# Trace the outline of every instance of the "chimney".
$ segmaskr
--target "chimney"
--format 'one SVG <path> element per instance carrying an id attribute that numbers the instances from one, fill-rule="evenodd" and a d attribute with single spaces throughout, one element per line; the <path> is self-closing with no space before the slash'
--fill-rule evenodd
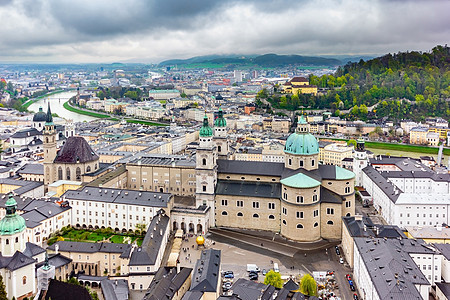
<path id="1" fill-rule="evenodd" d="M 58 254 L 59 249 L 59 245 L 57 244 L 55 244 L 55 254 Z"/>

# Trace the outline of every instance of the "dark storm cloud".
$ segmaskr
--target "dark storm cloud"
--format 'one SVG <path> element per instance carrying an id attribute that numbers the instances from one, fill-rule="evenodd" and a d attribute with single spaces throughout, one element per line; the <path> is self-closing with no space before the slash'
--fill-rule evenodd
<path id="1" fill-rule="evenodd" d="M 174 57 L 186 57 L 205 54 L 250 53 L 265 53 L 269 52 L 307 54 L 382 53 L 416 49 L 427 50 L 439 43 L 446 43 L 450 34 L 449 1 L 395 0 L 362 1 L 358 0 L 277 0 L 189 0 L 77 0 L 0 0 L 0 60 L 11 60 L 23 58 L 62 61 L 93 61 L 142 60 L 153 61 Z"/>

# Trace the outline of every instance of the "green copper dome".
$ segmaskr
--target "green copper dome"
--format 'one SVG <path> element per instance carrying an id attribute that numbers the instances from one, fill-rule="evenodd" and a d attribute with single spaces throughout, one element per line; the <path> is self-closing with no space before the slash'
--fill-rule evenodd
<path id="1" fill-rule="evenodd" d="M 215 121 L 214 126 L 219 127 L 226 127 L 226 120 L 223 116 L 223 112 L 221 108 L 219 108 L 218 115 L 217 119 Z"/>
<path id="2" fill-rule="evenodd" d="M 21 216 L 16 213 L 17 204 L 15 200 L 10 193 L 8 200 L 6 202 L 6 215 L 0 222 L 0 235 L 10 235 L 21 232 L 26 229 L 25 219 Z"/>
<path id="3" fill-rule="evenodd" d="M 200 137 L 209 137 L 213 135 L 213 131 L 211 127 L 209 125 L 208 118 L 206 114 L 205 115 L 203 121 L 203 126 L 201 128 L 199 133 Z"/>
<path id="4" fill-rule="evenodd" d="M 307 132 L 301 133 L 295 132 L 289 136 L 286 142 L 285 149 L 283 150 L 287 153 L 298 155 L 304 155 L 319 154 L 319 145 L 317 139 L 311 134 Z"/>

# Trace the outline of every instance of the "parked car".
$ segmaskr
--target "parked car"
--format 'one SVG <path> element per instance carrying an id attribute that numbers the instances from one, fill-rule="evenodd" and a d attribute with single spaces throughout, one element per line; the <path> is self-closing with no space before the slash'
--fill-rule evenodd
<path id="1" fill-rule="evenodd" d="M 335 246 L 335 250 L 337 255 L 340 255 L 340 251 L 338 246 Z"/>
<path id="2" fill-rule="evenodd" d="M 225 282 L 222 287 L 223 289 L 223 291 L 227 291 L 231 288 L 232 284 L 231 282 Z"/>
<path id="3" fill-rule="evenodd" d="M 263 269 L 262 271 L 262 275 L 264 275 L 264 277 L 267 273 L 266 269 Z"/>
<path id="4" fill-rule="evenodd" d="M 358 300 L 359 299 L 356 293 L 353 294 L 353 299 L 356 300 Z"/>
<path id="5" fill-rule="evenodd" d="M 258 280 L 258 276 L 257 272 L 252 271 L 250 272 L 249 273 L 249 279 L 252 280 Z"/>
<path id="6" fill-rule="evenodd" d="M 339 261 L 342 265 L 344 263 L 344 259 L 341 257 L 340 257 Z"/>
<path id="7" fill-rule="evenodd" d="M 227 271 L 222 274 L 224 274 L 224 278 L 228 278 L 233 279 L 234 277 L 234 273 L 231 271 Z"/>
<path id="8" fill-rule="evenodd" d="M 346 278 L 347 280 L 351 280 L 351 276 L 348 274 L 346 274 Z"/>

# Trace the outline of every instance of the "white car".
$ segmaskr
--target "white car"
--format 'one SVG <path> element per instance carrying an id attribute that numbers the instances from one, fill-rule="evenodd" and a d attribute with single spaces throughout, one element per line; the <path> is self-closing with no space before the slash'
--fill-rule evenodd
<path id="1" fill-rule="evenodd" d="M 339 260 L 340 264 L 343 264 L 344 263 L 344 259 L 341 257 Z"/>

